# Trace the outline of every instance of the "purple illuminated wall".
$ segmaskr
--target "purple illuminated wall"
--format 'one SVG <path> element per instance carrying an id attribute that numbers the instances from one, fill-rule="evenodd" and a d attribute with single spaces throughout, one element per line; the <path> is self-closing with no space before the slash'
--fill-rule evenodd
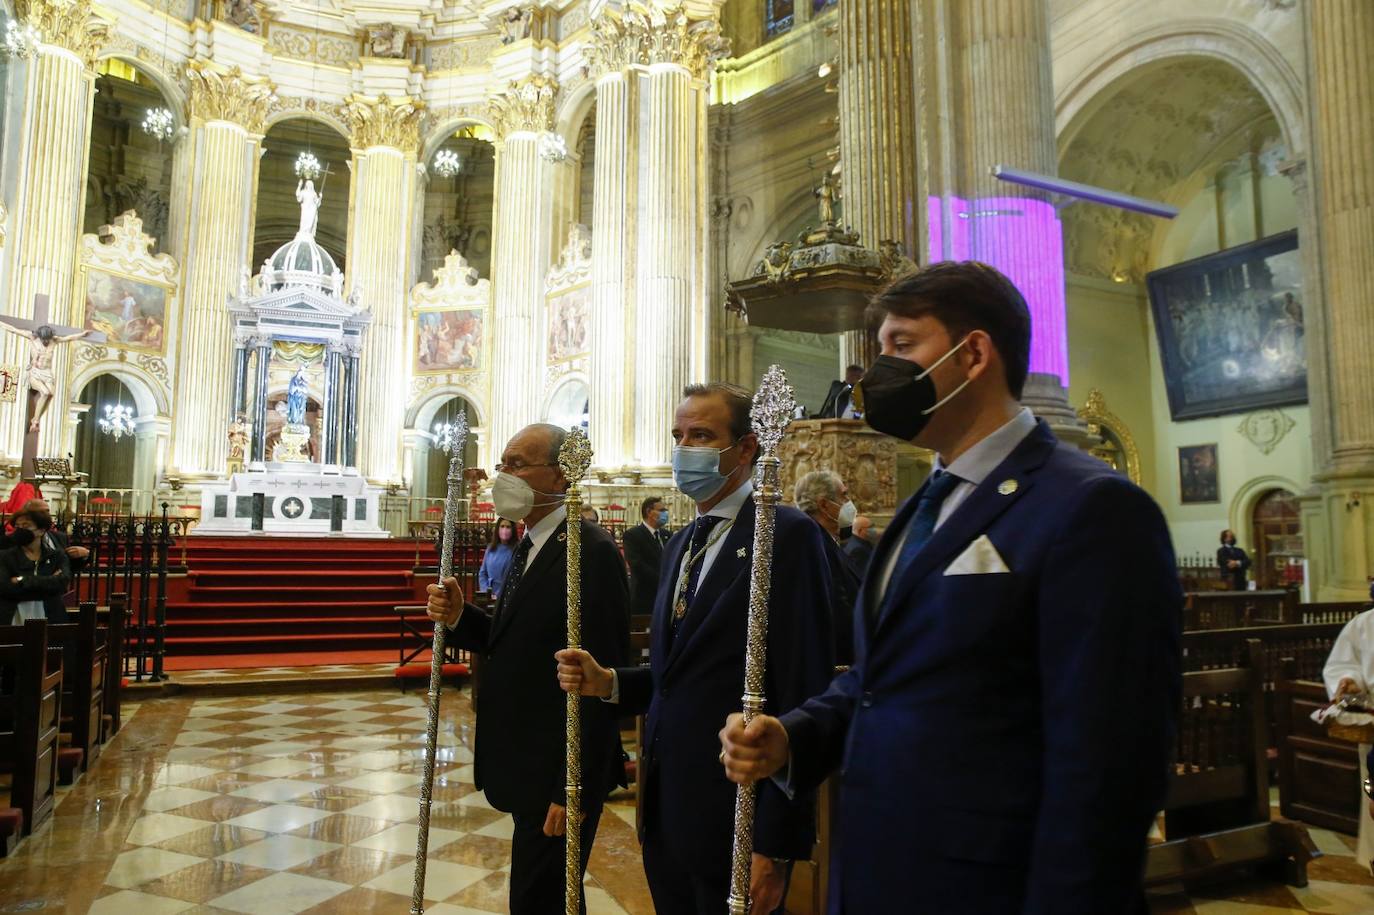
<path id="1" fill-rule="evenodd" d="M 929 260 L 978 260 L 996 267 L 1009 277 L 1026 299 L 1032 319 L 1032 341 L 1029 371 L 1056 375 L 1065 388 L 1069 387 L 1062 229 L 1053 206 L 1045 201 L 1019 197 L 991 197 L 972 202 L 957 197 L 928 199 Z"/>

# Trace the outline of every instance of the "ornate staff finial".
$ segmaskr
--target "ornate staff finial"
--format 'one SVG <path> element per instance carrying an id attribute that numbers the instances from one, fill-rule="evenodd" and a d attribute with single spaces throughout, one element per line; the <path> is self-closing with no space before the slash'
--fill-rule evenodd
<path id="1" fill-rule="evenodd" d="M 751 418 L 753 429 L 760 443 L 760 449 L 763 454 L 773 454 L 794 417 L 796 405 L 794 390 L 787 380 L 785 372 L 777 365 L 772 365 L 764 374 L 753 399 Z"/>
<path id="2" fill-rule="evenodd" d="M 558 462 L 569 484 L 579 483 L 585 476 L 590 466 L 594 454 L 585 431 L 579 427 L 572 427 L 560 451 Z"/>

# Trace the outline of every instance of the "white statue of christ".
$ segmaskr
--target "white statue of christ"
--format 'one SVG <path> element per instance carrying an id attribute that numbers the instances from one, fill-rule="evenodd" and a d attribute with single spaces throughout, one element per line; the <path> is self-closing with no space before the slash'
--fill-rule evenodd
<path id="1" fill-rule="evenodd" d="M 296 192 L 296 198 L 301 207 L 300 222 L 297 237 L 305 237 L 314 240 L 318 221 L 318 211 L 322 201 L 322 195 L 316 192 L 312 180 L 308 179 L 299 180 Z"/>

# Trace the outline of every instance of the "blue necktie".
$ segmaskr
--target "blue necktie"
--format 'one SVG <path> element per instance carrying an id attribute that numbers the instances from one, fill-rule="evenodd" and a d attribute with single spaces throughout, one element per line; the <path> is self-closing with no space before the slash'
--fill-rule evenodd
<path id="1" fill-rule="evenodd" d="M 690 608 L 697 589 L 705 559 L 704 555 L 698 556 L 705 548 L 712 530 L 724 519 L 720 516 L 703 515 L 696 518 L 688 551 L 688 558 L 697 557 L 689 568 L 687 584 L 681 598 L 681 602 L 685 607 Z M 674 612 L 673 620 L 674 632 L 682 619 Z"/>
<path id="2" fill-rule="evenodd" d="M 882 598 L 881 606 L 875 602 L 869 606 L 878 606 L 880 616 L 885 612 L 904 570 L 910 566 L 934 532 L 943 502 L 962 480 L 953 474 L 943 471 L 936 471 L 919 497 L 916 509 L 908 526 L 905 539 Z"/>

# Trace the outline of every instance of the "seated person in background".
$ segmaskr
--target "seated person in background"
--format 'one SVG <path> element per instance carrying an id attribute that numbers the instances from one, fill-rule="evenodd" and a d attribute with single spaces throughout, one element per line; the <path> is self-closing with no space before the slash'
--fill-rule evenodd
<path id="1" fill-rule="evenodd" d="M 511 567 L 515 544 L 515 523 L 505 518 L 499 518 L 491 539 L 485 551 L 478 575 L 478 589 L 489 593 L 493 600 L 499 598 L 504 584 Z"/>
<path id="2" fill-rule="evenodd" d="M 1365 706 L 1374 706 L 1374 698 L 1369 695 L 1371 686 L 1374 686 L 1374 608 L 1355 616 L 1344 628 L 1334 642 L 1323 671 L 1323 679 L 1330 697 L 1334 700 L 1347 696 L 1357 696 Z M 1367 797 L 1368 791 L 1362 790 L 1359 807 L 1360 813 L 1356 856 L 1361 868 L 1374 872 L 1374 800 Z M 1370 772 L 1371 744 L 1362 744 L 1360 748 L 1361 786 L 1367 785 Z M 1374 598 L 1374 585 L 1370 595 Z"/>
<path id="3" fill-rule="evenodd" d="M 590 523 L 600 525 L 599 512 L 593 506 L 587 505 L 582 508 L 580 514 L 582 519 Z"/>
<path id="4" fill-rule="evenodd" d="M 858 419 L 860 415 L 853 402 L 852 393 L 854 387 L 864 376 L 864 367 L 857 365 L 851 365 L 846 368 L 844 380 L 833 381 L 824 403 L 816 418 L 831 418 Z"/>
<path id="5" fill-rule="evenodd" d="M 1217 564 L 1229 590 L 1247 591 L 1247 571 L 1252 563 L 1247 553 L 1236 545 L 1236 538 L 1234 532 L 1228 529 L 1222 531 L 1220 538 L 1221 544 L 1217 553 Z"/>
<path id="6" fill-rule="evenodd" d="M 0 552 L 0 619 L 13 620 L 16 625 L 25 620 L 44 618 L 51 623 L 65 623 L 68 615 L 62 599 L 72 579 L 68 557 L 46 536 L 52 526 L 51 516 L 45 511 L 24 508 L 11 519 L 15 529 L 11 536 L 15 545 Z"/>
<path id="7" fill-rule="evenodd" d="M 53 547 L 62 551 L 67 555 L 69 561 L 71 574 L 75 576 L 85 568 L 89 561 L 90 551 L 87 547 L 71 545 L 69 535 L 58 527 L 54 525 L 45 536 Z M 37 510 L 51 515 L 51 510 L 48 502 L 41 498 L 35 498 L 28 501 L 24 506 L 25 510 Z"/>

